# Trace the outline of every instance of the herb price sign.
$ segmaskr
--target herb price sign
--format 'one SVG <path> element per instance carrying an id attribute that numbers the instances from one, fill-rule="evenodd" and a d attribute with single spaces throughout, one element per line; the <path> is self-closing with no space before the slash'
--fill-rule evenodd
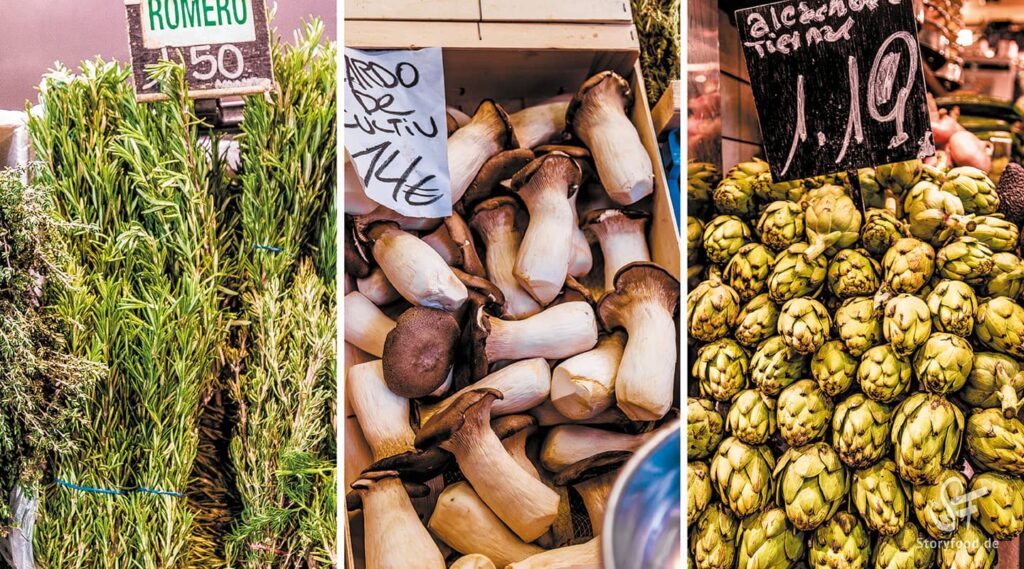
<path id="1" fill-rule="evenodd" d="M 765 149 L 774 180 L 784 181 L 931 156 L 934 152 L 912 0 L 789 0 L 736 11 L 736 18 L 751 81 Z"/>
<path id="2" fill-rule="evenodd" d="M 272 88 L 274 83 L 270 49 L 270 37 L 264 0 L 125 0 L 136 96 L 141 101 L 162 99 L 158 85 L 147 76 L 145 67 L 163 60 L 183 62 L 190 96 L 194 98 L 214 98 L 263 92 Z"/>
<path id="3" fill-rule="evenodd" d="M 371 199 L 405 216 L 430 218 L 451 216 L 452 201 L 447 156 L 447 131 L 442 54 L 440 47 L 416 50 L 366 51 L 346 48 L 344 60 L 345 112 L 345 146 L 366 193 Z"/>

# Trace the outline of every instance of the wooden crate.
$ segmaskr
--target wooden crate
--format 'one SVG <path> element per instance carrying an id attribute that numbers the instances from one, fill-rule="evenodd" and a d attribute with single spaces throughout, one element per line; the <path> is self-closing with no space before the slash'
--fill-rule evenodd
<path id="1" fill-rule="evenodd" d="M 549 0 L 519 0 L 513 3 L 506 0 L 433 0 L 427 3 L 420 0 L 393 0 L 386 2 L 375 0 L 345 0 L 345 16 L 347 20 L 393 20 L 397 19 L 419 21 L 522 22 L 632 23 L 632 15 L 628 0 L 591 0 L 584 2 L 553 2 Z"/>
<path id="2" fill-rule="evenodd" d="M 361 49 L 381 49 L 442 47 L 448 104 L 471 114 L 482 99 L 494 99 L 510 112 L 565 93 L 574 93 L 580 84 L 596 72 L 611 69 L 629 79 L 635 96 L 632 118 L 654 167 L 655 183 L 649 237 L 652 258 L 679 278 L 681 254 L 678 226 L 670 199 L 649 104 L 638 60 L 639 50 L 633 25 L 571 24 L 567 25 L 454 22 L 421 22 L 346 19 L 346 46 Z M 345 489 L 370 462 L 368 449 L 352 411 L 344 404 Z M 362 569 L 359 555 L 362 549 L 361 519 L 345 516 L 346 567 Z M 372 359 L 366 354 L 345 343 L 344 368 Z M 345 293 L 352 284 L 347 281 Z"/>

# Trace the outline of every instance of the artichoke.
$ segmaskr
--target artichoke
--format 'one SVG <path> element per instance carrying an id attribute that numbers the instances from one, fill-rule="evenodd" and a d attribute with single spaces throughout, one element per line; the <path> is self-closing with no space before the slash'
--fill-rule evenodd
<path id="1" fill-rule="evenodd" d="M 777 323 L 779 315 L 779 308 L 766 293 L 757 296 L 750 300 L 740 311 L 733 337 L 742 345 L 749 348 L 755 347 L 761 342 L 777 333 Z"/>
<path id="2" fill-rule="evenodd" d="M 1018 358 L 1024 358 L 1024 309 L 1008 297 L 996 297 L 979 305 L 976 317 L 975 334 L 978 340 L 984 345 L 994 350 L 1005 353 Z"/>
<path id="3" fill-rule="evenodd" d="M 702 253 L 704 224 L 701 220 L 693 216 L 688 216 L 687 221 L 687 261 L 688 265 L 692 265 L 698 261 Z"/>
<path id="4" fill-rule="evenodd" d="M 807 188 L 804 180 L 795 180 L 777 183 L 773 182 L 769 171 L 759 175 L 754 188 L 755 194 L 761 202 L 790 201 L 797 202 L 803 197 L 806 192 Z"/>
<path id="5" fill-rule="evenodd" d="M 797 298 L 787 302 L 782 306 L 778 321 L 778 332 L 788 346 L 802 354 L 812 354 L 823 345 L 829 338 L 831 326 L 831 319 L 825 306 L 816 300 L 805 298 Z"/>
<path id="6" fill-rule="evenodd" d="M 698 569 L 733 569 L 736 554 L 736 537 L 738 529 L 738 521 L 726 507 L 718 502 L 707 506 L 695 525 L 690 532 L 690 552 L 693 558 L 694 566 Z"/>
<path id="7" fill-rule="evenodd" d="M 691 461 L 687 463 L 687 525 L 692 525 L 699 517 L 710 503 L 712 496 L 712 492 L 709 469 L 707 463 Z"/>
<path id="8" fill-rule="evenodd" d="M 835 256 L 828 267 L 827 274 L 828 289 L 837 297 L 845 299 L 849 297 L 871 295 L 877 291 L 881 283 L 879 263 L 867 255 L 866 251 L 854 249 L 844 249 Z"/>
<path id="9" fill-rule="evenodd" d="M 799 297 L 810 296 L 818 290 L 827 277 L 828 260 L 822 256 L 810 261 L 805 258 L 804 253 L 809 246 L 805 243 L 796 243 L 778 255 L 768 279 L 768 292 L 771 299 L 776 302 L 781 303 Z"/>
<path id="10" fill-rule="evenodd" d="M 751 389 L 742 391 L 733 399 L 732 404 L 726 416 L 726 428 L 735 437 L 748 445 L 761 445 L 766 443 L 777 430 L 776 402 L 758 390 Z"/>
<path id="11" fill-rule="evenodd" d="M 841 249 L 852 246 L 858 241 L 862 218 L 862 214 L 849 196 L 843 191 L 824 193 L 809 201 L 805 211 L 805 223 L 807 238 L 810 245 L 804 254 L 807 259 L 813 259 L 822 254 L 829 256 Z"/>
<path id="12" fill-rule="evenodd" d="M 740 523 L 737 567 L 743 568 L 772 569 L 788 569 L 805 556 L 804 535 L 793 527 L 788 521 L 783 510 L 779 508 L 771 508 L 745 519 Z"/>
<path id="13" fill-rule="evenodd" d="M 845 300 L 836 312 L 835 323 L 838 335 L 851 356 L 859 357 L 870 348 L 883 342 L 882 320 L 876 313 L 874 300 L 869 297 L 856 297 Z"/>
<path id="14" fill-rule="evenodd" d="M 802 531 L 810 531 L 820 526 L 837 512 L 849 489 L 849 477 L 845 467 L 830 445 L 819 442 L 802 447 L 794 447 L 787 450 L 779 459 L 774 472 L 776 487 L 776 498 L 778 505 L 784 509 L 787 517 L 796 528 Z"/>
<path id="15" fill-rule="evenodd" d="M 724 264 L 743 246 L 751 241 L 751 232 L 746 223 L 738 217 L 730 215 L 719 215 L 706 224 L 703 235 L 703 244 L 706 257 L 711 263 Z"/>
<path id="16" fill-rule="evenodd" d="M 1024 482 L 1020 478 L 992 472 L 974 475 L 970 483 L 970 489 L 975 498 L 971 503 L 976 507 L 973 516 L 987 534 L 1000 541 L 1011 540 L 1024 532 Z"/>
<path id="17" fill-rule="evenodd" d="M 941 280 L 931 291 L 927 296 L 927 303 L 932 319 L 932 323 L 935 330 L 967 337 L 972 333 L 974 325 L 974 317 L 977 310 L 977 300 L 973 289 L 965 283 L 953 280 Z"/>
<path id="18" fill-rule="evenodd" d="M 985 283 L 986 296 L 994 297 L 1003 296 L 1015 300 L 1019 298 L 1024 291 L 1024 262 L 1016 255 L 1012 253 L 1001 252 L 992 255 L 993 269 Z"/>
<path id="19" fill-rule="evenodd" d="M 833 445 L 841 460 L 851 468 L 864 468 L 873 464 L 887 454 L 890 446 L 890 433 L 892 410 L 887 406 L 870 399 L 857 392 L 837 405 L 832 420 L 832 429 Z"/>
<path id="20" fill-rule="evenodd" d="M 753 184 L 758 177 L 770 173 L 770 167 L 767 162 L 756 157 L 750 160 L 738 163 L 731 168 L 726 174 L 727 178 L 737 179 L 747 181 Z"/>
<path id="21" fill-rule="evenodd" d="M 939 394 L 914 393 L 902 402 L 894 413 L 891 437 L 897 471 L 902 479 L 912 484 L 933 483 L 944 468 L 951 466 L 958 456 L 964 427 L 964 418 L 960 410 Z"/>
<path id="22" fill-rule="evenodd" d="M 939 186 L 931 182 L 923 181 L 917 184 L 907 193 L 904 203 L 904 210 L 909 222 L 909 229 L 912 235 L 935 246 L 939 246 L 953 236 L 959 235 L 974 228 L 974 223 L 967 217 L 961 201 L 956 195 L 941 190 Z"/>
<path id="23" fill-rule="evenodd" d="M 800 380 L 783 389 L 778 397 L 776 410 L 779 434 L 789 446 L 801 446 L 823 437 L 827 430 L 834 408 L 831 399 L 818 386 L 813 380 Z"/>
<path id="24" fill-rule="evenodd" d="M 914 358 L 914 373 L 923 388 L 934 393 L 943 394 L 961 389 L 965 384 L 973 366 L 974 354 L 970 344 L 962 337 L 947 333 L 933 333 L 917 352 Z"/>
<path id="25" fill-rule="evenodd" d="M 743 518 L 759 511 L 771 502 L 772 495 L 771 476 L 776 463 L 769 447 L 748 445 L 733 436 L 723 440 L 710 464 L 710 472 L 712 484 L 724 504 L 739 518 Z"/>
<path id="26" fill-rule="evenodd" d="M 890 190 L 897 195 L 903 195 L 921 179 L 923 171 L 921 160 L 911 160 L 907 161 L 878 166 L 874 168 L 876 182 L 881 188 Z"/>
<path id="27" fill-rule="evenodd" d="M 869 566 L 871 555 L 870 538 L 862 522 L 854 515 L 844 512 L 840 512 L 815 531 L 811 540 L 808 556 L 809 565 L 813 569 L 864 569 Z"/>
<path id="28" fill-rule="evenodd" d="M 724 271 L 724 278 L 733 289 L 738 293 L 741 300 L 745 302 L 762 292 L 767 278 L 774 262 L 774 256 L 768 248 L 758 243 L 750 243 L 740 248 L 727 264 Z"/>
<path id="29" fill-rule="evenodd" d="M 896 241 L 907 236 L 908 231 L 905 225 L 894 213 L 887 209 L 873 208 L 866 212 L 864 222 L 861 229 L 861 245 L 876 258 L 881 258 Z"/>
<path id="30" fill-rule="evenodd" d="M 990 569 L 996 566 L 997 554 L 997 547 L 994 541 L 988 536 L 975 524 L 962 524 L 956 532 L 947 540 L 940 542 L 938 553 L 938 569 Z"/>
<path id="31" fill-rule="evenodd" d="M 800 354 L 788 346 L 781 336 L 773 336 L 760 344 L 750 360 L 751 379 L 761 392 L 771 396 L 777 395 L 783 388 L 804 377 L 808 368 L 808 358 Z"/>
<path id="32" fill-rule="evenodd" d="M 884 536 L 895 535 L 907 522 L 909 507 L 901 483 L 896 474 L 895 464 L 889 459 L 878 462 L 872 466 L 854 472 L 852 476 L 851 497 L 855 507 L 868 528 Z"/>
<path id="33" fill-rule="evenodd" d="M 690 162 L 688 166 L 687 181 L 688 210 L 700 214 L 706 212 L 711 201 L 711 193 L 721 180 L 720 173 L 714 164 L 706 162 Z"/>
<path id="34" fill-rule="evenodd" d="M 933 567 L 935 556 L 935 550 L 928 546 L 922 531 L 913 522 L 907 522 L 900 531 L 893 535 L 880 538 L 875 548 L 875 558 L 874 569 L 927 569 Z"/>
<path id="35" fill-rule="evenodd" d="M 847 391 L 854 381 L 859 363 L 859 360 L 847 352 L 842 341 L 838 340 L 833 340 L 826 343 L 816 351 L 810 362 L 810 369 L 811 375 L 825 393 L 830 397 L 834 397 Z"/>
<path id="36" fill-rule="evenodd" d="M 715 408 L 715 403 L 709 400 L 690 397 L 688 400 L 686 421 L 687 427 L 687 442 L 688 446 L 687 455 L 690 459 L 699 460 L 710 456 L 718 446 L 724 435 L 724 420 Z"/>
<path id="37" fill-rule="evenodd" d="M 936 258 L 936 267 L 939 274 L 945 278 L 963 281 L 969 284 L 976 285 L 983 284 L 993 269 L 992 251 L 983 243 L 972 237 L 963 236 L 953 240 L 938 251 Z"/>
<path id="38" fill-rule="evenodd" d="M 889 291 L 898 294 L 902 293 L 913 294 L 922 288 L 931 278 L 934 271 L 935 255 L 934 250 L 929 244 L 914 238 L 901 238 L 895 242 L 883 257 L 882 264 L 883 282 Z"/>
<path id="39" fill-rule="evenodd" d="M 713 202 L 717 213 L 725 215 L 733 215 L 745 219 L 753 218 L 757 213 L 757 202 L 755 198 L 753 186 L 753 179 L 740 179 L 727 177 L 717 186 L 712 195 Z"/>
<path id="40" fill-rule="evenodd" d="M 747 386 L 747 374 L 749 367 L 749 359 L 745 349 L 734 340 L 728 338 L 724 338 L 705 345 L 699 349 L 692 370 L 693 375 L 698 379 L 701 396 L 715 399 L 719 401 L 728 401 Z"/>
<path id="41" fill-rule="evenodd" d="M 967 449 L 974 462 L 986 469 L 1024 476 L 1024 424 L 1015 418 L 1007 418 L 997 409 L 987 409 L 973 412 L 967 421 L 966 438 Z"/>
<path id="42" fill-rule="evenodd" d="M 949 469 L 942 469 L 932 484 L 922 484 L 911 487 L 911 498 L 916 518 L 923 529 L 934 539 L 945 539 L 954 532 L 960 523 L 962 514 L 956 506 L 963 503 L 967 485 L 966 477 L 962 473 Z"/>
<path id="43" fill-rule="evenodd" d="M 804 212 L 798 204 L 791 201 L 774 201 L 767 206 L 756 224 L 756 230 L 762 243 L 777 253 L 804 239 L 805 231 Z"/>
<path id="44" fill-rule="evenodd" d="M 965 211 L 970 214 L 990 214 L 996 212 L 999 206 L 999 198 L 994 184 L 984 171 L 970 166 L 962 166 L 949 170 L 941 187 L 942 191 L 955 195 L 959 198 Z"/>
<path id="45" fill-rule="evenodd" d="M 899 294 L 888 301 L 885 306 L 883 324 L 883 333 L 885 338 L 890 344 L 897 355 L 904 356 L 911 354 L 926 341 L 931 332 L 931 316 L 927 304 L 919 298 L 909 294 Z"/>
<path id="46" fill-rule="evenodd" d="M 1000 409 L 1005 417 L 1012 418 L 1018 414 L 1024 392 L 1024 374 L 1015 360 L 1005 355 L 992 352 L 975 353 L 972 369 L 965 385 L 959 393 L 960 398 L 970 406 L 983 409 L 996 408 Z"/>
<path id="47" fill-rule="evenodd" d="M 1001 215 L 976 216 L 973 220 L 976 225 L 974 229 L 968 232 L 967 236 L 978 239 L 994 252 L 1011 252 L 1016 249 L 1019 236 L 1019 230 L 1017 226 Z"/>
<path id="48" fill-rule="evenodd" d="M 912 366 L 909 359 L 899 355 L 888 343 L 869 349 L 862 357 L 857 372 L 857 380 L 864 394 L 871 399 L 884 403 L 894 402 L 909 390 L 912 378 Z"/>
<path id="49" fill-rule="evenodd" d="M 687 295 L 687 317 L 689 334 L 694 339 L 706 342 L 712 342 L 727 336 L 734 325 L 739 313 L 739 296 L 732 288 L 724 284 L 717 276 L 712 276 L 709 280 L 702 282 Z"/>

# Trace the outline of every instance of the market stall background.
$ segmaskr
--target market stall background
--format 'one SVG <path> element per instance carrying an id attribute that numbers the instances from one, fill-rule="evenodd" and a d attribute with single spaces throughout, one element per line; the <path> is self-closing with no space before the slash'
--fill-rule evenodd
<path id="1" fill-rule="evenodd" d="M 76 66 L 81 61 L 99 56 L 108 60 L 129 61 L 129 46 L 124 4 L 118 1 L 86 2 L 79 0 L 49 0 L 45 2 L 6 2 L 0 14 L 0 109 L 23 110 L 26 99 L 35 102 L 40 75 L 52 67 L 56 60 L 70 66 Z M 271 25 L 283 38 L 290 38 L 293 31 L 301 29 L 301 21 L 312 13 L 323 19 L 326 37 L 333 40 L 337 24 L 336 3 L 332 0 L 304 0 L 300 2 L 279 2 Z"/>

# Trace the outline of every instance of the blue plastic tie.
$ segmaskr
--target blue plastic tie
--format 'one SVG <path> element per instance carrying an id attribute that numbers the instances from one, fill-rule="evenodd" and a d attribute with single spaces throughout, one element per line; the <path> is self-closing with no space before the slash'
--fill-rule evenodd
<path id="1" fill-rule="evenodd" d="M 176 497 L 185 497 L 185 495 L 178 492 L 168 491 L 139 487 L 129 490 L 107 489 L 84 486 L 68 482 L 59 478 L 54 478 L 57 483 L 70 489 L 84 492 L 108 495 L 126 495 L 131 492 L 138 492 Z"/>
<path id="2" fill-rule="evenodd" d="M 258 244 L 254 244 L 253 248 L 257 250 L 262 250 L 271 252 L 276 253 L 283 253 L 284 249 L 276 247 L 269 245 Z"/>
<path id="3" fill-rule="evenodd" d="M 176 497 L 184 497 L 185 495 L 179 492 L 167 491 L 146 488 L 142 487 L 138 487 L 135 491 L 146 493 Z"/>

